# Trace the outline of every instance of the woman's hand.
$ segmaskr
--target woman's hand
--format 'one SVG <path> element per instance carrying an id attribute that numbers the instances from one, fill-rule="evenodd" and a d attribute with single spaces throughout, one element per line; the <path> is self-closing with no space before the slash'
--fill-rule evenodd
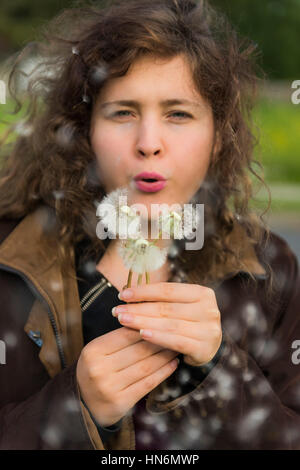
<path id="1" fill-rule="evenodd" d="M 139 400 L 165 380 L 174 372 L 178 364 L 175 358 L 179 354 L 143 340 L 137 330 L 123 327 L 96 338 L 87 344 L 82 350 L 76 367 L 76 377 L 79 388 L 80 395 L 99 424 L 103 426 L 109 426 L 119 421 Z"/>
<path id="2" fill-rule="evenodd" d="M 185 362 L 193 366 L 200 366 L 205 364 L 213 358 L 221 345 L 222 337 L 221 319 L 214 291 L 210 288 L 200 286 L 196 284 L 161 282 L 132 287 L 121 292 L 120 299 L 129 303 L 115 307 L 112 312 L 114 316 L 118 316 L 120 323 L 124 326 L 141 331 L 142 338 L 152 343 L 184 354 Z M 125 298 L 125 291 L 131 291 L 133 296 Z"/>

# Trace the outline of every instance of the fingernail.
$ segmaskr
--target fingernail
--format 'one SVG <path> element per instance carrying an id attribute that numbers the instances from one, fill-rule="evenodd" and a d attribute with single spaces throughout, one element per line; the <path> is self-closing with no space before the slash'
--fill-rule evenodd
<path id="1" fill-rule="evenodd" d="M 152 337 L 152 331 L 148 330 L 144 330 L 142 329 L 141 328 L 140 333 L 143 337 Z"/>
<path id="2" fill-rule="evenodd" d="M 126 289 L 126 290 L 119 292 L 118 297 L 121 300 L 125 300 L 130 299 L 133 295 L 133 291 L 129 289 Z"/>
<path id="3" fill-rule="evenodd" d="M 112 314 L 113 316 L 117 316 L 118 314 L 122 312 L 126 312 L 127 308 L 127 306 L 125 305 L 119 305 L 112 308 Z"/>

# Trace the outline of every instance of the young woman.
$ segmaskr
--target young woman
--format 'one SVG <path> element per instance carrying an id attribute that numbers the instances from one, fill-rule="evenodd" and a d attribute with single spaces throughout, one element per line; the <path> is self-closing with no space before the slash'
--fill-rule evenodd
<path id="1" fill-rule="evenodd" d="M 5 346 L 5 362 L 0 367 L 0 449 L 153 449 L 300 449 L 300 368 L 296 349 L 300 334 L 298 267 L 296 257 L 284 240 L 272 233 L 249 207 L 252 195 L 252 177 L 261 177 L 254 171 L 253 150 L 255 142 L 251 122 L 251 110 L 258 80 L 254 59 L 255 45 L 241 41 L 222 14 L 203 1 L 177 0 L 133 0 L 114 2 L 104 8 L 89 7 L 66 10 L 46 27 L 44 41 L 34 44 L 39 64 L 29 82 L 24 107 L 29 104 L 27 120 L 13 129 L 20 134 L 14 144 L 3 145 L 1 174 L 0 275 L 1 297 L 0 336 Z M 151 205 L 197 202 L 205 205 L 205 242 L 201 250 L 186 250 L 180 242 L 175 242 L 164 265 L 151 274 L 151 284 L 132 285 L 131 296 L 124 296 L 128 272 L 118 254 L 118 239 L 100 240 L 96 234 L 96 205 L 107 194 L 120 187 L 129 187 L 133 203 L 143 204 L 151 213 Z M 144 172 L 154 172 L 166 181 L 162 189 L 150 192 L 137 183 Z M 10 78 L 11 93 L 17 92 L 19 65 L 34 45 L 30 43 L 16 59 Z"/>

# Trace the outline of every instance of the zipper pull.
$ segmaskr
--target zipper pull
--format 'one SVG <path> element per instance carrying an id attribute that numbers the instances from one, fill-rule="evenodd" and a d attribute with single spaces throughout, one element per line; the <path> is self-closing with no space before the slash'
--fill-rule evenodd
<path id="1" fill-rule="evenodd" d="M 43 340 L 41 338 L 41 333 L 40 331 L 36 331 L 30 330 L 28 334 L 29 337 L 40 347 L 42 346 L 43 342 Z"/>

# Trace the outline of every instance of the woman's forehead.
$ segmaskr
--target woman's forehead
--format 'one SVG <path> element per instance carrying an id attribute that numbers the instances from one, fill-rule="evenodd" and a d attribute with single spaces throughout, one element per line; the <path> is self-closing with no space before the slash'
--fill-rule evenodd
<path id="1" fill-rule="evenodd" d="M 181 56 L 177 56 L 168 60 L 159 58 L 149 57 L 143 57 L 133 64 L 126 74 L 120 77 L 109 78 L 101 89 L 97 98 L 97 104 L 104 108 L 114 104 L 119 105 L 131 105 L 125 101 L 133 101 L 135 106 L 140 105 L 146 100 L 148 103 L 151 99 L 163 106 L 182 104 L 189 106 L 203 106 L 203 100 L 193 81 L 190 69 L 185 60 Z"/>

